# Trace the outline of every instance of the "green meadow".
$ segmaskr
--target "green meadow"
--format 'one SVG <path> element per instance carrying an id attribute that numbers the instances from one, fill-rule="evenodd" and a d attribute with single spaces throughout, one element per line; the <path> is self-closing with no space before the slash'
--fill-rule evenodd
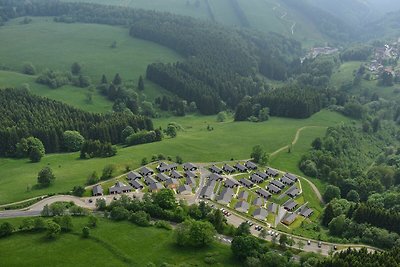
<path id="1" fill-rule="evenodd" d="M 99 158 L 87 160 L 79 160 L 79 153 L 55 154 L 47 154 L 40 163 L 31 163 L 26 159 L 0 158 L 0 205 L 50 193 L 62 193 L 70 190 L 76 185 L 83 185 L 91 172 L 96 171 L 101 174 L 102 168 L 108 164 L 115 164 L 117 168 L 117 174 L 123 173 L 127 165 L 134 169 L 140 166 L 141 160 L 145 157 L 150 160 L 152 155 L 163 154 L 174 158 L 178 155 L 182 157 L 184 161 L 199 162 L 225 161 L 232 159 L 248 159 L 252 148 L 260 143 L 269 154 L 291 143 L 298 129 L 304 126 L 318 126 L 325 127 L 348 121 L 348 119 L 337 113 L 324 110 L 307 119 L 299 120 L 273 117 L 268 122 L 258 123 L 229 121 L 217 124 L 215 116 L 194 116 L 163 118 L 154 120 L 155 127 L 165 128 L 168 123 L 175 122 L 182 127 L 176 138 L 166 138 L 160 142 L 141 145 L 125 148 L 120 147 L 116 156 L 109 158 Z M 306 138 L 301 135 L 292 153 L 281 152 L 277 155 L 278 159 L 272 158 L 271 166 L 298 173 L 297 165 L 300 151 L 309 149 L 311 143 L 314 138 L 324 135 L 324 131 L 304 131 Z M 29 189 L 36 184 L 37 174 L 43 166 L 50 166 L 57 178 L 54 184 L 48 188 L 42 189 Z M 214 130 L 207 130 L 208 126 Z"/>
<path id="2" fill-rule="evenodd" d="M 6 238 L 0 239 L 0 257 L 2 266 L 43 266 L 44 262 L 49 263 L 53 266 L 146 266 L 151 262 L 159 266 L 164 263 L 174 264 L 179 263 L 186 263 L 191 266 L 202 266 L 206 265 L 204 261 L 206 257 L 212 256 L 217 262 L 213 266 L 239 266 L 232 256 L 229 246 L 215 243 L 208 248 L 200 249 L 183 248 L 175 246 L 173 238 L 173 232 L 153 227 L 142 228 L 128 222 L 115 222 L 105 219 L 100 219 L 96 228 L 91 230 L 89 239 L 85 239 L 80 236 L 81 230 L 87 222 L 87 218 L 73 218 L 73 232 L 62 234 L 55 240 L 51 241 L 45 239 L 43 233 L 18 233 Z M 9 221 L 18 229 L 21 220 L 0 220 L 0 222 Z"/>

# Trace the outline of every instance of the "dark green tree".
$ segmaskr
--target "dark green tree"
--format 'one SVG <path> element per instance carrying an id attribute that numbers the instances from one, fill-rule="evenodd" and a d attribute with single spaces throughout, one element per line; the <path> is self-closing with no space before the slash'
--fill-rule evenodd
<path id="1" fill-rule="evenodd" d="M 142 76 L 140 76 L 138 82 L 138 88 L 141 92 L 142 91 L 145 89 L 144 85 L 144 81 Z"/>
<path id="2" fill-rule="evenodd" d="M 56 178 L 51 168 L 49 167 L 44 167 L 38 174 L 37 180 L 39 185 L 45 187 L 49 186 Z"/>

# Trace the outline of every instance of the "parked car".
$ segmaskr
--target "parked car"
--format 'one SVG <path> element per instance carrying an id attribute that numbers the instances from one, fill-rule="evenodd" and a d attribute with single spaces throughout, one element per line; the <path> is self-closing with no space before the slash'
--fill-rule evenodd
<path id="1" fill-rule="evenodd" d="M 321 248 L 322 246 L 322 244 L 320 240 L 318 243 L 318 248 Z"/>
<path id="2" fill-rule="evenodd" d="M 337 246 L 335 245 L 334 244 L 333 248 L 336 252 L 337 249 Z"/>
<path id="3" fill-rule="evenodd" d="M 308 245 L 311 245 L 311 241 L 309 239 L 307 242 Z"/>
<path id="4" fill-rule="evenodd" d="M 88 202 L 91 203 L 94 201 L 91 199 L 89 199 Z"/>

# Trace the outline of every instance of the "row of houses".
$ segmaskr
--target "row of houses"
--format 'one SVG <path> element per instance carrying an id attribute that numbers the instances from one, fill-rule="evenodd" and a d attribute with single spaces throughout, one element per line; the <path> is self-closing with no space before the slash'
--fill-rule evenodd
<path id="1" fill-rule="evenodd" d="M 278 180 L 272 180 L 267 187 L 266 187 L 269 192 L 275 194 L 279 194 L 284 189 L 286 185 L 294 185 L 298 180 L 297 176 L 293 175 L 295 174 L 286 173 L 285 175 Z M 300 192 L 301 191 L 297 190 L 294 189 L 298 187 L 293 187 L 290 193 L 289 191 L 291 197 L 293 197 L 297 196 Z"/>
<path id="2" fill-rule="evenodd" d="M 247 161 L 243 164 L 239 163 L 239 162 L 232 166 L 228 164 L 224 164 L 224 165 L 222 168 L 222 169 L 215 165 L 213 165 L 209 168 L 210 172 L 218 174 L 227 173 L 231 174 L 236 172 L 236 171 L 240 172 L 244 172 L 243 173 L 248 171 L 255 170 L 258 168 L 256 164 L 250 161 Z"/>
<path id="3" fill-rule="evenodd" d="M 296 220 L 299 215 L 305 217 L 303 218 L 308 218 L 313 214 L 313 210 L 308 207 L 306 206 L 308 205 L 304 205 L 296 212 L 287 212 L 285 216 L 283 218 L 281 222 L 286 225 L 289 226 Z M 288 201 L 289 202 L 284 204 L 286 210 L 286 207 L 289 207 L 293 206 L 294 204 L 290 202 L 290 200 Z M 288 205 L 286 206 L 285 206 L 285 204 L 286 204 Z"/>

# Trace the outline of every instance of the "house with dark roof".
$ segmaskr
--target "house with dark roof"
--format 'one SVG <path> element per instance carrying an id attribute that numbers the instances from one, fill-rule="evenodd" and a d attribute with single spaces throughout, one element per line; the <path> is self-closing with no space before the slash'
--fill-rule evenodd
<path id="1" fill-rule="evenodd" d="M 292 198 L 293 198 L 299 195 L 300 193 L 299 189 L 294 185 L 291 188 L 285 192 L 286 194 L 287 195 Z"/>
<path id="2" fill-rule="evenodd" d="M 281 189 L 283 189 L 285 186 L 283 183 L 277 180 L 273 180 L 269 183 L 272 184 Z"/>
<path id="3" fill-rule="evenodd" d="M 276 170 L 271 168 L 267 168 L 266 173 L 268 176 L 273 177 L 277 177 L 279 174 L 280 173 Z"/>
<path id="4" fill-rule="evenodd" d="M 297 182 L 298 179 L 296 175 L 289 173 L 285 173 L 285 175 L 283 175 L 290 179 L 294 181 L 295 182 Z"/>
<path id="5" fill-rule="evenodd" d="M 197 176 L 197 174 L 195 172 L 191 171 L 185 171 L 184 174 L 185 178 L 186 177 L 196 178 Z"/>
<path id="6" fill-rule="evenodd" d="M 127 174 L 127 179 L 130 180 L 140 179 L 142 177 L 139 173 L 132 171 Z"/>
<path id="7" fill-rule="evenodd" d="M 144 178 L 145 184 L 149 186 L 150 184 L 157 183 L 157 182 L 153 177 L 149 176 L 145 176 Z"/>
<path id="8" fill-rule="evenodd" d="M 271 213 L 276 213 L 278 208 L 278 205 L 275 203 L 270 203 L 268 206 L 268 212 Z"/>
<path id="9" fill-rule="evenodd" d="M 301 214 L 302 216 L 307 218 L 311 216 L 313 214 L 313 210 L 307 207 L 306 207 L 300 212 L 300 216 Z"/>
<path id="10" fill-rule="evenodd" d="M 173 178 L 178 179 L 183 178 L 183 175 L 177 171 L 176 170 L 172 170 L 171 173 L 170 177 L 171 176 Z"/>
<path id="11" fill-rule="evenodd" d="M 255 173 L 257 175 L 263 179 L 264 180 L 268 179 L 268 175 L 266 173 L 259 171 Z"/>
<path id="12" fill-rule="evenodd" d="M 243 165 L 241 163 L 237 163 L 233 166 L 237 171 L 242 172 L 247 172 L 247 168 Z"/>
<path id="13" fill-rule="evenodd" d="M 214 195 L 214 186 L 208 185 L 210 186 L 206 186 L 201 189 L 200 196 L 201 198 L 212 199 Z"/>
<path id="14" fill-rule="evenodd" d="M 257 169 L 257 165 L 253 162 L 252 161 L 248 161 L 245 163 L 245 167 L 250 170 L 255 170 Z"/>
<path id="15" fill-rule="evenodd" d="M 254 183 L 249 180 L 245 178 L 241 178 L 239 181 L 239 183 L 240 183 L 244 186 L 248 188 L 249 188 L 253 187 Z"/>
<path id="16" fill-rule="evenodd" d="M 172 163 L 168 165 L 170 166 L 169 167 L 171 171 L 176 170 L 177 170 L 177 169 L 179 165 L 176 163 Z"/>
<path id="17" fill-rule="evenodd" d="M 156 175 L 156 179 L 161 182 L 164 182 L 168 180 L 169 178 L 170 180 L 170 177 L 164 173 L 162 171 L 161 173 L 159 173 Z"/>
<path id="18" fill-rule="evenodd" d="M 271 197 L 271 194 L 265 190 L 261 188 L 260 188 L 256 190 L 256 193 L 261 197 L 265 199 L 265 200 Z"/>
<path id="19" fill-rule="evenodd" d="M 179 186 L 179 182 L 178 180 L 174 178 L 169 178 L 171 179 L 168 179 L 165 183 L 166 186 L 171 189 L 173 188 L 177 188 Z"/>
<path id="20" fill-rule="evenodd" d="M 94 186 L 93 185 L 92 192 L 93 196 L 102 196 L 103 194 L 103 189 L 101 185 L 99 184 Z"/>
<path id="21" fill-rule="evenodd" d="M 217 197 L 217 202 L 221 204 L 228 205 L 231 201 L 234 194 L 234 191 L 230 188 L 224 188 L 221 192 L 218 198 Z"/>
<path id="22" fill-rule="evenodd" d="M 153 183 L 149 185 L 149 191 L 153 192 L 157 192 L 164 188 L 164 187 L 161 183 L 157 182 L 155 183 Z"/>
<path id="23" fill-rule="evenodd" d="M 291 179 L 287 178 L 289 177 L 284 176 L 279 180 L 284 184 L 289 185 L 293 185 L 295 182 Z"/>
<path id="24" fill-rule="evenodd" d="M 183 169 L 186 171 L 192 171 L 192 172 L 197 170 L 197 166 L 192 163 L 186 163 L 184 164 L 183 165 Z"/>
<path id="25" fill-rule="evenodd" d="M 196 182 L 194 178 L 190 177 L 186 177 L 185 184 L 186 185 L 190 185 L 188 186 L 194 187 L 196 186 Z"/>
<path id="26" fill-rule="evenodd" d="M 209 176 L 209 180 L 220 181 L 224 180 L 222 179 L 224 178 L 220 175 L 215 173 L 213 173 Z"/>
<path id="27" fill-rule="evenodd" d="M 146 176 L 153 175 L 154 173 L 154 171 L 150 168 L 145 166 L 143 167 L 139 170 L 139 172 L 143 177 Z"/>
<path id="28" fill-rule="evenodd" d="M 222 168 L 225 173 L 230 173 L 230 174 L 235 172 L 237 170 L 228 164 L 224 164 L 223 168 Z"/>
<path id="29" fill-rule="evenodd" d="M 259 176 L 255 174 L 252 174 L 250 177 L 250 180 L 254 183 L 259 184 L 261 183 L 265 181 Z"/>
<path id="30" fill-rule="evenodd" d="M 143 184 L 137 179 L 133 180 L 130 180 L 129 183 L 134 189 L 138 189 L 140 190 L 144 188 Z"/>
<path id="31" fill-rule="evenodd" d="M 111 186 L 109 189 L 109 193 L 112 194 L 118 194 L 131 192 L 132 188 L 130 185 L 126 185 L 123 183 L 119 181 L 114 184 L 116 185 Z"/>
<path id="32" fill-rule="evenodd" d="M 186 185 L 182 185 L 178 187 L 177 192 L 178 194 L 187 195 L 191 194 L 192 192 L 192 190 L 190 186 L 185 184 Z"/>
<path id="33" fill-rule="evenodd" d="M 244 190 L 239 193 L 237 198 L 240 200 L 247 200 L 247 199 L 249 195 L 249 193 L 245 190 Z"/>
<path id="34" fill-rule="evenodd" d="M 236 180 L 227 178 L 224 182 L 224 185 L 225 187 L 234 188 L 238 186 L 239 186 L 239 184 Z"/>
<path id="35" fill-rule="evenodd" d="M 284 209 L 286 209 L 288 211 L 292 211 L 296 208 L 298 204 L 292 199 L 290 199 L 283 204 Z"/>
<path id="36" fill-rule="evenodd" d="M 206 185 L 206 186 L 210 186 L 214 188 L 215 188 L 215 186 L 217 182 L 216 180 L 208 180 L 207 184 Z"/>
<path id="37" fill-rule="evenodd" d="M 240 212 L 247 213 L 247 212 L 249 208 L 249 204 L 245 201 L 240 201 L 235 205 L 235 209 Z"/>
<path id="38" fill-rule="evenodd" d="M 267 210 L 266 210 L 262 208 L 257 208 L 253 213 L 253 217 L 259 220 L 264 221 L 266 218 L 268 214 Z"/>
<path id="39" fill-rule="evenodd" d="M 267 190 L 271 193 L 275 194 L 279 194 L 281 191 L 281 189 L 277 187 L 273 184 L 270 183 L 267 187 Z"/>
<path id="40" fill-rule="evenodd" d="M 296 220 L 297 216 L 295 213 L 287 213 L 285 217 L 283 218 L 281 222 L 286 225 L 288 226 L 290 225 Z"/>
<path id="41" fill-rule="evenodd" d="M 264 199 L 262 197 L 258 197 L 254 199 L 253 204 L 255 206 L 256 206 L 260 207 L 264 205 Z"/>
<path id="42" fill-rule="evenodd" d="M 221 174 L 223 173 L 223 170 L 215 165 L 212 165 L 209 169 L 212 173 Z"/>
<path id="43" fill-rule="evenodd" d="M 162 172 L 167 172 L 171 170 L 170 165 L 164 162 L 161 162 L 156 168 L 157 171 Z"/>

